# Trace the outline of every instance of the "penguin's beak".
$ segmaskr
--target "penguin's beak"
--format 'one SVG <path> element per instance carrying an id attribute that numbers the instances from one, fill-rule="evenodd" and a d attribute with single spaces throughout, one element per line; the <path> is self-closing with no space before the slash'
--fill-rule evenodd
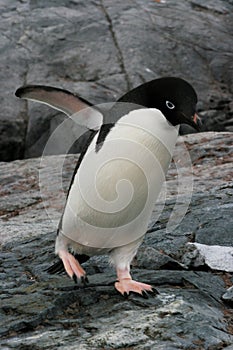
<path id="1" fill-rule="evenodd" d="M 196 112 L 193 117 L 193 122 L 194 122 L 193 126 L 197 131 L 201 131 L 201 128 L 202 124 L 201 119 L 197 114 Z"/>
<path id="2" fill-rule="evenodd" d="M 183 119 L 182 117 L 184 123 L 189 125 L 193 127 L 195 130 L 200 131 L 201 131 L 201 125 L 202 125 L 200 117 L 199 117 L 196 112 L 193 117 L 190 117 L 192 118 L 186 116 L 186 115 L 182 113 L 182 115 Z"/>

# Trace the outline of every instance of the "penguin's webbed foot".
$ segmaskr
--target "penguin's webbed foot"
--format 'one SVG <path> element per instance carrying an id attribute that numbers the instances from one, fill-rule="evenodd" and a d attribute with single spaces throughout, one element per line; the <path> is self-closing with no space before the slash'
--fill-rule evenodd
<path id="1" fill-rule="evenodd" d="M 115 287 L 119 293 L 120 292 L 123 296 L 128 296 L 130 292 L 133 292 L 139 294 L 145 298 L 149 297 L 148 296 L 148 294 L 157 294 L 157 291 L 150 285 L 144 283 L 138 282 L 129 278 L 125 278 L 127 279 L 122 279 L 115 283 Z"/>
<path id="2" fill-rule="evenodd" d="M 73 255 L 66 251 L 62 250 L 63 251 L 59 251 L 58 254 L 62 261 L 65 269 L 70 278 L 72 278 L 76 284 L 79 278 L 80 282 L 85 285 L 88 283 L 88 279 L 86 275 L 86 273 L 79 263 L 75 258 Z"/>

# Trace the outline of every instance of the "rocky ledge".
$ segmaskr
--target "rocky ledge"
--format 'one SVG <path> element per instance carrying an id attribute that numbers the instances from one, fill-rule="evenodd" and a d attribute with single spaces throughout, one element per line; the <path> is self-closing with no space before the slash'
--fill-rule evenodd
<path id="1" fill-rule="evenodd" d="M 115 273 L 105 257 L 94 257 L 84 264 L 91 282 L 85 287 L 77 286 L 65 275 L 49 275 L 45 270 L 56 259 L 53 254 L 57 223 L 64 201 L 64 196 L 78 155 L 58 156 L 49 156 L 42 159 L 30 159 L 0 164 L 1 259 L 0 272 L 1 285 L 0 332 L 1 337 L 0 344 L 1 349 L 61 349 L 65 350 L 80 349 L 162 349 L 166 350 L 183 349 L 233 349 L 233 304 L 232 283 L 233 261 L 232 200 L 233 189 L 232 182 L 232 148 L 233 134 L 208 132 L 180 137 L 166 183 L 166 204 L 157 222 L 154 222 L 156 211 L 162 203 L 162 195 L 158 202 L 144 241 L 133 264 L 132 272 L 134 277 L 151 284 L 159 291 L 159 295 L 145 299 L 131 294 L 126 300 L 114 290 Z M 190 192 L 193 196 L 186 215 L 183 205 L 189 202 Z M 192 161 L 192 169 L 188 166 L 187 149 Z M 62 164 L 63 173 L 61 182 L 59 170 Z M 169 227 L 171 215 L 175 218 Z M 179 194 L 176 190 L 179 181 Z"/>
<path id="2" fill-rule="evenodd" d="M 132 1 L 118 0 L 66 0 L 60 1 L 48 0 L 0 0 L 0 82 L 1 107 L 0 112 L 0 160 L 7 161 L 26 157 L 28 158 L 40 156 L 49 137 L 58 124 L 64 120 L 64 116 L 53 110 L 35 103 L 29 104 L 16 98 L 13 93 L 19 86 L 27 84 L 44 84 L 62 87 L 77 93 L 94 103 L 101 103 L 114 101 L 128 90 L 146 81 L 165 76 L 180 76 L 194 85 L 199 97 L 199 109 L 202 113 L 205 131 L 233 131 L 233 123 L 232 24 L 233 0 L 190 0 L 182 1 L 136 0 Z"/>

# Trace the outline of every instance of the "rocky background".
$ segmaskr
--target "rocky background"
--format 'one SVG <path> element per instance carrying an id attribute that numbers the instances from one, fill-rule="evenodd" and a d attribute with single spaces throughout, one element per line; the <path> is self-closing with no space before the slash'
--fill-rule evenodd
<path id="1" fill-rule="evenodd" d="M 94 257 L 84 264 L 90 283 L 85 287 L 76 286 L 66 275 L 49 275 L 45 270 L 56 260 L 53 252 L 57 225 L 65 198 L 64 196 L 78 156 L 48 156 L 41 162 L 39 158 L 2 163 L 0 167 L 0 179 L 2 186 L 0 192 L 0 214 L 2 250 L 0 254 L 1 305 L 0 310 L 0 348 L 5 350 L 12 349 L 34 349 L 38 350 L 53 349 L 73 350 L 80 349 L 128 349 L 132 350 L 161 349 L 167 350 L 184 349 L 233 350 L 233 268 L 232 197 L 233 193 L 232 178 L 232 151 L 233 133 L 218 133 L 208 132 L 180 137 L 174 157 L 176 161 L 170 168 L 167 179 L 166 205 L 157 223 L 154 222 L 156 213 L 161 201 L 157 203 L 146 237 L 133 263 L 132 271 L 134 278 L 152 284 L 161 294 L 145 299 L 131 294 L 127 300 L 114 290 L 115 271 L 108 263 L 107 257 Z M 187 213 L 181 223 L 173 230 L 167 230 L 167 224 L 176 202 L 180 203 L 175 212 L 175 217 L 182 213 L 182 204 L 187 202 L 187 190 L 177 193 L 177 172 L 175 164 L 179 164 L 179 168 L 182 174 L 182 184 L 193 183 L 192 199 Z M 193 167 L 191 172 L 184 160 L 184 143 L 191 156 Z M 59 166 L 63 163 L 63 183 L 60 183 Z"/>
<path id="2" fill-rule="evenodd" d="M 232 24 L 233 0 L 177 1 L 131 0 L 127 1 L 99 0 L 66 0 L 62 1 L 28 0 L 0 0 L 0 96 L 1 100 L 0 121 L 0 245 L 0 349 L 39 350 L 55 349 L 70 350 L 120 349 L 137 350 L 162 349 L 233 350 L 233 238 L 232 197 L 233 193 L 232 148 L 233 139 L 232 102 L 233 81 L 232 66 Z M 116 99 L 127 90 L 145 81 L 165 75 L 175 75 L 185 78 L 193 84 L 199 95 L 199 112 L 203 120 L 203 133 L 180 136 L 166 183 L 166 205 L 156 223 L 156 211 L 163 206 L 162 197 L 157 203 L 143 244 L 133 262 L 132 272 L 134 278 L 153 285 L 161 294 L 145 299 L 131 294 L 126 300 L 114 290 L 115 274 L 106 257 L 94 257 L 84 264 L 91 283 L 85 287 L 74 285 L 66 275 L 50 275 L 45 271 L 55 260 L 54 245 L 57 224 L 61 214 L 66 191 L 79 154 L 40 157 L 50 135 L 64 119 L 63 115 L 45 106 L 20 100 L 13 96 L 17 87 L 27 84 L 48 84 L 74 91 L 94 103 L 108 102 Z M 183 216 L 183 204 L 188 203 L 190 192 L 192 197 L 187 213 L 178 226 L 168 229 L 171 216 L 177 223 Z M 184 144 L 190 155 L 193 166 L 191 170 L 185 161 Z M 182 191 L 178 193 L 177 163 L 182 177 Z M 62 153 L 62 144 L 57 142 L 56 153 Z M 72 151 L 78 151 L 80 145 L 76 144 Z"/>
<path id="3" fill-rule="evenodd" d="M 0 0 L 0 94 L 1 98 L 0 121 L 0 160 L 6 161 L 27 157 L 35 157 L 41 154 L 49 136 L 60 122 L 64 119 L 63 115 L 45 106 L 30 104 L 19 100 L 13 95 L 17 87 L 27 84 L 48 84 L 68 89 L 77 93 L 95 103 L 101 103 L 115 100 L 128 90 L 144 82 L 158 77 L 171 75 L 185 78 L 193 84 L 199 95 L 199 110 L 203 112 L 204 130 L 233 131 L 233 112 L 232 95 L 233 91 L 232 44 L 232 22 L 233 0 L 194 0 L 180 1 L 130 0 L 126 1 L 102 0 L 91 1 L 77 0 L 50 1 L 44 0 Z"/>

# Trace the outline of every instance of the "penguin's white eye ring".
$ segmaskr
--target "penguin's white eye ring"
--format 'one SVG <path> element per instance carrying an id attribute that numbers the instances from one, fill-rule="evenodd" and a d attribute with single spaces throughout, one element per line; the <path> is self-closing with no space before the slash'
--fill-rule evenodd
<path id="1" fill-rule="evenodd" d="M 167 108 L 172 109 L 176 108 L 175 107 L 175 106 L 172 102 L 168 101 L 166 101 L 166 104 Z"/>

